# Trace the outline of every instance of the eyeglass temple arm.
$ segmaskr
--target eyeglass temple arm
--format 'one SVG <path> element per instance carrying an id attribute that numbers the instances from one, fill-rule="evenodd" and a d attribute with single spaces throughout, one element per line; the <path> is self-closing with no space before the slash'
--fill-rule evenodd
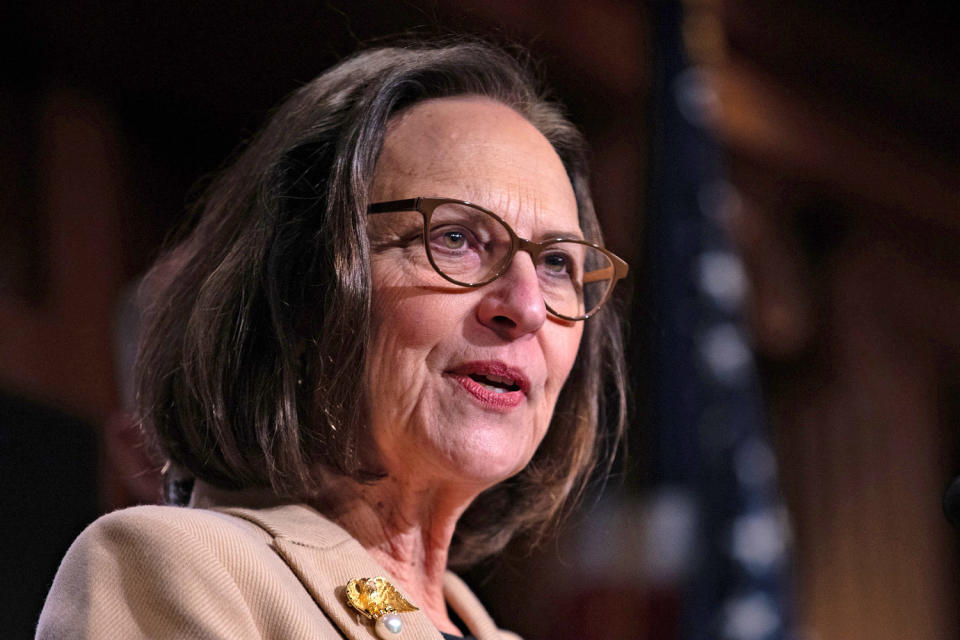
<path id="1" fill-rule="evenodd" d="M 626 262 L 622 261 L 619 257 L 613 256 L 616 260 L 611 266 L 585 272 L 583 278 L 584 283 L 607 279 L 614 279 L 618 280 L 624 278 L 628 272 L 628 266 Z"/>
<path id="2" fill-rule="evenodd" d="M 584 273 L 583 280 L 584 283 L 607 279 L 609 279 L 613 276 L 614 268 L 611 266 L 605 268 L 589 271 Z"/>

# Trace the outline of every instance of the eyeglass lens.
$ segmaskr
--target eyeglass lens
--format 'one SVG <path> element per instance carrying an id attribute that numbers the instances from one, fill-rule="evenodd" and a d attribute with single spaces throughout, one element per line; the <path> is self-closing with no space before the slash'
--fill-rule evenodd
<path id="1" fill-rule="evenodd" d="M 449 203 L 437 206 L 433 211 L 427 233 L 427 246 L 430 258 L 435 268 L 448 278 L 462 285 L 474 285 L 490 281 L 506 269 L 512 246 L 511 233 L 501 221 L 481 210 L 466 205 Z M 579 318 L 591 314 L 604 301 L 614 284 L 614 266 L 610 258 L 602 251 L 582 243 L 569 241 L 555 241 L 543 246 L 536 258 L 535 266 L 545 304 L 556 314 L 572 318 Z"/>

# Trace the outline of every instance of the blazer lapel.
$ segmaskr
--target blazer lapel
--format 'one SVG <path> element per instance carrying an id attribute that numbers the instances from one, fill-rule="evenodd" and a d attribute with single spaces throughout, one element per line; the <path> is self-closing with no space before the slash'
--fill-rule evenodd
<path id="1" fill-rule="evenodd" d="M 453 573 L 448 571 L 445 576 L 444 583 L 444 595 L 448 606 L 452 608 L 469 629 L 471 634 L 479 640 L 500 640 L 501 634 L 496 624 L 470 589 L 460 578 Z"/>
<path id="2" fill-rule="evenodd" d="M 369 640 L 377 638 L 373 622 L 352 609 L 346 602 L 345 587 L 350 579 L 383 576 L 394 584 L 398 584 L 366 551 L 361 545 L 342 529 L 306 505 L 285 505 L 268 509 L 229 508 L 221 510 L 258 524 L 274 537 L 274 545 L 278 553 L 297 576 L 316 602 L 346 637 L 352 640 Z M 403 622 L 402 640 L 442 640 L 442 636 L 422 611 L 399 614 Z"/>

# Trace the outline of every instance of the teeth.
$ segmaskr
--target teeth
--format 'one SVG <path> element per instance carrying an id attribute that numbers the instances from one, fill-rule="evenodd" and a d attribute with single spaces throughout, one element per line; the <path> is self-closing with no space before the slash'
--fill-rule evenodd
<path id="1" fill-rule="evenodd" d="M 481 384 L 483 387 L 496 393 L 506 393 L 508 390 L 502 387 L 497 387 L 482 383 Z"/>
<path id="2" fill-rule="evenodd" d="M 491 382 L 506 385 L 508 386 L 514 384 L 512 379 L 499 376 L 495 375 L 488 374 L 483 376 Z"/>

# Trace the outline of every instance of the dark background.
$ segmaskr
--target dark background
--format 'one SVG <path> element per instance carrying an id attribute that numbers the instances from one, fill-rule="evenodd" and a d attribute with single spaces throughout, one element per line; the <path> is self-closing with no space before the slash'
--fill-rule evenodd
<path id="1" fill-rule="evenodd" d="M 622 0 L 346 2 L 97 2 L 78 0 L 20 3 L 0 15 L 0 466 L 4 539 L 0 601 L 5 637 L 29 637 L 58 559 L 84 524 L 103 511 L 156 498 L 156 471 L 126 424 L 129 397 L 124 300 L 202 183 L 285 95 L 361 45 L 406 32 L 426 37 L 461 31 L 525 45 L 593 146 L 594 196 L 611 247 L 633 265 L 620 301 L 629 314 L 629 346 L 635 386 L 629 465 L 612 484 L 613 500 L 572 521 L 565 535 L 530 558 L 516 550 L 471 576 L 499 622 L 531 638 L 672 638 L 680 589 L 637 567 L 651 481 L 646 397 L 651 306 L 644 248 L 651 141 L 658 125 L 652 108 L 655 6 Z M 729 222 L 741 248 L 752 287 L 749 313 L 795 538 L 797 595 L 802 632 L 826 640 L 958 637 L 955 539 L 939 512 L 939 495 L 960 466 L 956 435 L 960 412 L 960 105 L 955 11 L 876 3 L 689 1 L 685 36 L 691 58 L 711 75 L 720 104 L 710 123 L 718 134 L 743 205 Z M 598 524 L 636 533 L 636 546 L 613 544 L 603 562 L 632 570 L 607 575 L 580 560 Z M 590 597 L 578 599 L 576 586 L 591 585 Z"/>

